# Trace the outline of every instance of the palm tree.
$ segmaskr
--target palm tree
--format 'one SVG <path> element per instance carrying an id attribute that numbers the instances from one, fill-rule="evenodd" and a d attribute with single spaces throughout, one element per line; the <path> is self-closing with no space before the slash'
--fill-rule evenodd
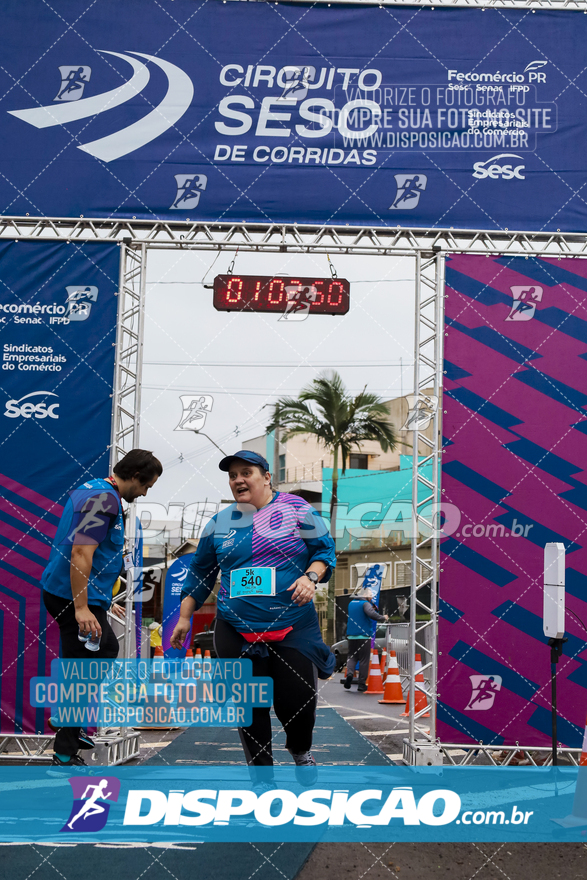
<path id="1" fill-rule="evenodd" d="M 311 434 L 333 455 L 332 495 L 330 505 L 330 533 L 335 539 L 336 525 L 336 508 L 338 497 L 339 459 L 344 475 L 350 453 L 356 448 L 360 451 L 362 441 L 377 441 L 384 452 L 393 450 L 397 442 L 394 426 L 388 421 L 389 414 L 386 406 L 380 397 L 363 389 L 355 398 L 347 390 L 340 375 L 336 372 L 322 374 L 302 389 L 297 398 L 286 397 L 279 399 L 275 405 L 267 431 L 280 430 L 280 439 L 285 442 L 296 435 Z M 328 586 L 327 640 L 332 645 L 334 638 L 334 617 L 335 583 L 332 577 Z"/>

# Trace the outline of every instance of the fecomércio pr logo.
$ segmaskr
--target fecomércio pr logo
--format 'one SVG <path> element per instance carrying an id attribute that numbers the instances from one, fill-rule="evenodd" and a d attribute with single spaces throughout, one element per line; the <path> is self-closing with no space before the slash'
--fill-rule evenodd
<path id="1" fill-rule="evenodd" d="M 70 815 L 65 824 L 60 830 L 64 832 L 86 833 L 100 831 L 105 827 L 110 809 L 110 802 L 118 802 L 121 782 L 117 777 L 103 776 L 87 776 L 68 779 L 72 788 L 74 800 Z"/>
<path id="2" fill-rule="evenodd" d="M 91 285 L 70 285 L 66 287 L 67 295 L 67 311 L 65 315 L 67 322 L 74 321 L 84 321 L 89 317 L 92 306 L 97 300 L 98 296 L 98 287 Z"/>

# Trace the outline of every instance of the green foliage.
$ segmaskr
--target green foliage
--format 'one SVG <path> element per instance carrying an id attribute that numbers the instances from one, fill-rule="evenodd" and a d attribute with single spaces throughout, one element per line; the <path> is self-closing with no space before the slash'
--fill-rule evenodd
<path id="1" fill-rule="evenodd" d="M 336 534 L 336 513 L 339 455 L 344 475 L 351 451 L 361 450 L 361 442 L 376 441 L 384 452 L 393 450 L 397 442 L 395 428 L 389 420 L 389 413 L 382 399 L 366 390 L 366 386 L 354 398 L 347 390 L 340 375 L 336 372 L 321 374 L 301 390 L 297 398 L 283 397 L 275 403 L 267 431 L 280 430 L 280 438 L 284 443 L 297 435 L 308 434 L 314 436 L 333 456 L 332 494 L 330 510 L 330 527 L 332 536 Z M 331 645 L 334 639 L 335 589 L 335 572 L 328 583 L 328 601 L 326 611 L 326 624 L 325 641 Z"/>
<path id="2" fill-rule="evenodd" d="M 367 391 L 366 387 L 355 397 L 349 394 L 339 373 L 323 373 L 303 388 L 297 398 L 283 397 L 274 406 L 268 431 L 280 427 L 280 439 L 284 442 L 299 434 L 312 434 L 338 459 L 340 453 L 342 473 L 345 473 L 349 455 L 353 451 L 361 449 L 361 443 L 365 441 L 377 441 L 384 452 L 393 450 L 397 442 L 396 432 L 389 418 L 387 407 L 380 397 Z M 333 482 L 338 477 L 337 472 L 333 477 Z"/>

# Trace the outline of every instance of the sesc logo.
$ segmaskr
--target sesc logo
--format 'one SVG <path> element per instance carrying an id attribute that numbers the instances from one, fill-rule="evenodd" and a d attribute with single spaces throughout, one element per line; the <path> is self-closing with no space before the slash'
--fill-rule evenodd
<path id="1" fill-rule="evenodd" d="M 488 177 L 495 179 L 501 178 L 505 180 L 510 180 L 516 178 L 520 180 L 525 180 L 525 176 L 521 172 L 525 170 L 525 165 L 519 165 L 513 166 L 513 163 L 503 164 L 496 164 L 498 160 L 506 158 L 524 159 L 516 154 L 510 154 L 506 153 L 495 156 L 483 162 L 478 162 L 474 163 L 474 172 L 472 176 L 479 179 L 484 179 Z"/>
<path id="2" fill-rule="evenodd" d="M 44 391 L 38 391 L 27 394 L 18 400 L 13 399 L 6 402 L 4 416 L 11 418 L 15 418 L 22 417 L 28 419 L 34 416 L 37 419 L 43 419 L 47 417 L 54 419 L 58 419 L 59 415 L 56 411 L 59 407 L 59 403 L 55 402 L 47 404 L 46 401 L 29 400 L 29 398 L 36 398 L 40 396 L 49 397 L 57 397 L 56 393 Z"/>

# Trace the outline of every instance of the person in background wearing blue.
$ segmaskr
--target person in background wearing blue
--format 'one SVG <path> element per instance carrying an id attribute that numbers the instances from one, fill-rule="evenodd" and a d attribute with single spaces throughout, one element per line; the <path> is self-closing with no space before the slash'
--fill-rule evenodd
<path id="1" fill-rule="evenodd" d="M 328 679 L 334 670 L 335 657 L 323 641 L 313 600 L 317 584 L 328 581 L 336 564 L 335 547 L 325 521 L 311 505 L 299 496 L 272 491 L 268 462 L 260 455 L 247 449 L 220 461 L 219 468 L 228 473 L 230 487 L 236 503 L 212 518 L 203 531 L 183 588 L 180 616 L 170 642 L 179 649 L 191 627 L 192 613 L 201 607 L 212 590 L 219 570 L 221 574 L 214 638 L 215 651 L 219 658 L 249 657 L 253 664 L 253 675 L 272 677 L 275 712 L 286 733 L 286 747 L 294 759 L 297 775 L 307 783 L 316 765 L 311 750 L 317 700 L 317 678 Z M 258 767 L 273 766 L 270 708 L 254 707 L 252 725 L 238 729 L 247 764 Z"/>
<path id="2" fill-rule="evenodd" d="M 107 619 L 107 611 L 111 608 L 120 617 L 125 616 L 122 606 L 112 605 L 113 587 L 121 572 L 124 546 L 124 524 L 121 500 L 131 503 L 146 494 L 162 473 L 162 465 L 150 451 L 133 449 L 115 465 L 111 476 L 87 481 L 70 493 L 59 523 L 47 566 L 41 578 L 44 605 L 60 627 L 61 656 L 65 658 L 116 658 L 118 654 L 118 641 Z M 77 754 L 79 749 L 94 748 L 94 743 L 82 727 L 58 727 L 51 719 L 49 725 L 56 731 L 53 764 L 60 766 L 84 765 L 85 761 Z M 99 640 L 98 647 L 90 653 L 84 645 L 88 638 Z"/>
<path id="3" fill-rule="evenodd" d="M 359 664 L 358 692 L 365 692 L 367 688 L 372 640 L 375 634 L 377 622 L 387 622 L 388 616 L 379 614 L 374 606 L 373 593 L 370 589 L 365 588 L 354 598 L 349 602 L 346 637 L 348 642 L 347 673 L 344 685 L 345 689 L 350 689 L 357 663 Z"/>

